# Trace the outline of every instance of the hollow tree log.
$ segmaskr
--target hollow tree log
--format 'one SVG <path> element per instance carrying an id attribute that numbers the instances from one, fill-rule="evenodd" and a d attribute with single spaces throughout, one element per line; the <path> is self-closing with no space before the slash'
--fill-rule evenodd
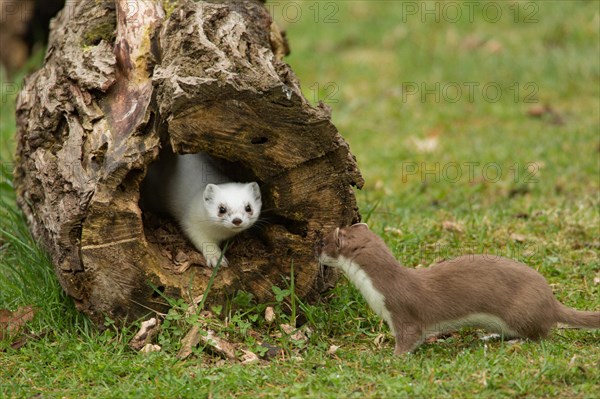
<path id="1" fill-rule="evenodd" d="M 352 187 L 362 187 L 363 180 L 350 150 L 331 122 L 329 110 L 323 105 L 311 106 L 301 93 L 299 83 L 289 66 L 280 60 L 286 52 L 285 41 L 260 2 L 249 0 L 218 2 L 177 1 L 175 8 L 164 10 L 160 1 L 106 1 L 84 0 L 70 3 L 53 22 L 44 67 L 28 78 L 17 102 L 17 147 L 15 177 L 16 196 L 33 234 L 50 253 L 61 284 L 82 311 L 100 325 L 106 316 L 119 321 L 131 320 L 153 310 L 165 310 L 165 303 L 156 290 L 173 297 L 195 297 L 205 291 L 212 270 L 204 266 L 202 257 L 184 237 L 173 220 L 143 210 L 140 188 L 148 166 L 165 150 L 183 153 L 205 152 L 223 161 L 233 179 L 259 182 L 263 196 L 263 219 L 259 226 L 234 238 L 226 254 L 231 266 L 219 270 L 208 299 L 221 304 L 237 290 L 252 292 L 258 302 L 272 300 L 272 285 L 283 286 L 293 266 L 297 296 L 312 301 L 338 280 L 334 270 L 320 270 L 313 250 L 323 232 L 360 220 Z"/>

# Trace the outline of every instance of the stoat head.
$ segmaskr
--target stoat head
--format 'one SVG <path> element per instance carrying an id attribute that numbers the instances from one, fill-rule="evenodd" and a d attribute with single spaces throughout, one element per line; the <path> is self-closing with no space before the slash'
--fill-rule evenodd
<path id="1" fill-rule="evenodd" d="M 214 223 L 220 226 L 237 233 L 242 231 L 250 227 L 258 220 L 262 205 L 260 188 L 256 182 L 250 183 L 240 183 L 208 184 L 205 189 L 203 195 L 204 205 L 210 219 Z"/>
<path id="2" fill-rule="evenodd" d="M 358 223 L 348 227 L 337 228 L 323 238 L 319 244 L 318 253 L 320 263 L 324 265 L 339 267 L 338 263 L 343 259 L 350 260 L 355 258 L 358 252 L 365 248 L 368 242 L 378 237 L 370 231 L 367 224 L 363 223 Z"/>

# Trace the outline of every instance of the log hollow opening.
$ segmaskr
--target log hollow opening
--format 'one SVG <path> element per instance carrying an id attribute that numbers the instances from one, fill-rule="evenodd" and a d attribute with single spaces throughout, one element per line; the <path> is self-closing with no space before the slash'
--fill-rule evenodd
<path id="1" fill-rule="evenodd" d="M 234 162 L 221 158 L 210 156 L 222 172 L 232 181 L 245 183 L 255 181 L 261 186 L 262 208 L 259 220 L 249 229 L 237 235 L 230 240 L 226 256 L 230 263 L 230 267 L 222 269 L 216 277 L 217 285 L 222 285 L 227 296 L 231 297 L 238 290 L 246 288 L 251 292 L 258 280 L 264 279 L 265 275 L 249 266 L 253 259 L 259 258 L 267 260 L 272 257 L 276 245 L 265 230 L 284 230 L 302 240 L 308 236 L 308 222 L 291 219 L 278 212 L 268 190 L 263 190 L 264 183 L 248 168 L 241 161 Z M 177 275 L 193 280 L 195 275 L 210 276 L 213 270 L 207 267 L 203 256 L 187 238 L 176 219 L 167 213 L 153 209 L 146 197 L 153 194 L 144 189 L 145 177 L 140 186 L 139 207 L 142 214 L 143 231 L 150 253 L 157 255 L 158 263 L 165 273 Z M 152 299 L 160 300 L 163 295 L 186 296 L 193 296 L 193 292 L 177 292 L 167 289 L 161 281 L 156 280 L 149 282 L 153 289 Z M 173 156 L 173 151 L 169 144 L 165 143 L 158 156 L 148 167 L 155 163 L 160 164 L 163 157 Z M 280 274 L 281 279 L 270 280 L 270 284 L 283 286 L 289 282 L 289 274 Z M 267 137 L 256 135 L 251 140 L 252 145 L 263 145 L 269 142 Z M 139 181 L 139 170 L 132 170 L 133 176 L 125 178 L 122 185 L 128 185 L 133 181 Z M 284 253 L 293 263 L 294 251 L 290 246 Z M 210 302 L 224 304 L 222 299 Z M 227 287 L 231 282 L 231 288 Z"/>

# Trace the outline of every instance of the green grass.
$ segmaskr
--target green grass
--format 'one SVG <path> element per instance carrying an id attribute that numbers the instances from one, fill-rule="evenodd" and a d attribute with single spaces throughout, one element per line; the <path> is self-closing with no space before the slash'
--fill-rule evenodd
<path id="1" fill-rule="evenodd" d="M 464 18 L 451 22 L 453 9 L 443 9 L 439 24 L 424 9 L 442 8 L 441 2 L 345 1 L 271 3 L 274 15 L 287 31 L 293 53 L 287 60 L 300 78 L 307 99 L 325 101 L 333 110 L 333 120 L 355 154 L 367 184 L 357 195 L 362 214 L 369 215 L 369 223 L 406 265 L 414 266 L 468 251 L 499 253 L 525 262 L 545 275 L 560 300 L 572 307 L 599 309 L 600 245 L 600 54 L 598 1 L 476 2 L 471 23 L 466 6 L 460 6 Z M 133 331 L 94 331 L 62 293 L 46 256 L 36 247 L 15 207 L 10 181 L 11 155 L 14 151 L 14 96 L 3 82 L 0 125 L 0 160 L 2 164 L 0 238 L 0 309 L 32 304 L 40 308 L 30 330 L 41 335 L 16 351 L 0 343 L 0 397 L 248 397 L 357 397 L 449 397 L 536 397 L 591 398 L 600 396 L 600 332 L 557 330 L 551 338 L 540 343 L 482 342 L 478 331 L 467 331 L 437 343 L 424 345 L 411 356 L 392 357 L 393 341 L 386 326 L 369 310 L 359 293 L 344 280 L 333 290 L 327 303 L 302 307 L 314 332 L 298 359 L 278 360 L 262 365 L 224 365 L 199 352 L 184 362 L 176 358 L 177 344 L 187 324 L 175 321 L 159 336 L 164 351 L 143 356 L 126 348 Z M 261 324 L 258 305 L 223 331 L 251 343 L 235 330 L 249 324 L 265 334 L 274 330 Z M 527 115 L 529 108 L 546 104 L 560 114 L 564 124 L 553 124 L 551 114 L 538 119 Z M 482 87 L 500 87 L 501 98 L 493 102 Z M 417 143 L 428 138 L 437 145 L 425 152 Z M 492 10 L 499 6 L 503 17 L 492 23 Z M 458 224 L 463 232 L 442 227 L 448 221 Z M 386 337 L 380 349 L 373 342 L 381 332 Z M 330 345 L 341 346 L 334 357 L 326 353 Z M 465 90 L 477 83 L 472 100 Z M 460 97 L 450 90 L 458 86 L 464 90 Z M 280 339 L 277 343 L 295 347 L 296 343 Z M 421 86 L 433 91 L 421 98 Z M 417 87 L 417 93 L 402 92 Z"/>

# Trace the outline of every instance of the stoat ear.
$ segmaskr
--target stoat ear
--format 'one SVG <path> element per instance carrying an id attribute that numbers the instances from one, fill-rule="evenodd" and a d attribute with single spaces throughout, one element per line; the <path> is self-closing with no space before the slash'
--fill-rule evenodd
<path id="1" fill-rule="evenodd" d="M 259 185 L 255 182 L 250 182 L 252 183 L 248 183 L 250 190 L 253 196 L 255 201 L 260 201 L 261 199 L 261 194 Z"/>
<path id="2" fill-rule="evenodd" d="M 361 228 L 369 230 L 369 228 L 367 224 L 365 223 L 357 223 L 350 226 L 353 228 Z"/>
<path id="3" fill-rule="evenodd" d="M 341 247 L 341 240 L 339 235 L 340 229 L 339 227 L 335 229 L 334 234 L 334 238 L 335 244 L 338 249 Z"/>
<path id="4" fill-rule="evenodd" d="M 203 197 L 205 202 L 212 202 L 214 199 L 219 189 L 218 185 L 212 184 L 208 184 L 205 189 L 203 193 Z"/>

